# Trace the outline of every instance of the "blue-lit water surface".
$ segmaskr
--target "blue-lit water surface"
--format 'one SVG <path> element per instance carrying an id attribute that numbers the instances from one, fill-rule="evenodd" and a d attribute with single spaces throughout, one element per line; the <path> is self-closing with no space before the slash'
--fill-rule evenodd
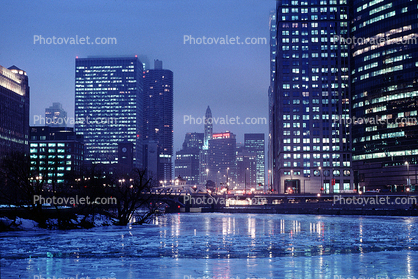
<path id="1" fill-rule="evenodd" d="M 7 232 L 0 233 L 1 253 L 1 278 L 64 278 L 73 277 L 79 279 L 83 277 L 96 278 L 235 278 L 332 278 L 361 277 L 418 278 L 418 235 L 417 228 L 418 218 L 414 217 L 282 215 L 262 214 L 182 213 L 161 215 L 150 225 L 121 227 L 117 226 L 101 227 L 85 230 L 56 231 L 46 230 Z"/>

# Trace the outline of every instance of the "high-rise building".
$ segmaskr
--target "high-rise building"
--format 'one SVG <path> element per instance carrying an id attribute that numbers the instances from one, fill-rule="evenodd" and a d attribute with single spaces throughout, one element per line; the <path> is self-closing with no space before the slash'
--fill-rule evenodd
<path id="1" fill-rule="evenodd" d="M 205 150 L 208 149 L 209 141 L 211 138 L 212 140 L 213 128 L 213 123 L 211 110 L 209 106 L 208 106 L 205 114 L 204 133 L 204 144 L 203 146 Z"/>
<path id="2" fill-rule="evenodd" d="M 323 189 L 325 193 L 335 193 L 353 188 L 353 176 L 351 165 L 350 126 L 334 122 L 337 117 L 349 117 L 350 112 L 349 81 L 349 56 L 348 46 L 341 45 L 335 40 L 335 36 L 347 37 L 349 30 L 349 8 L 347 0 L 332 1 L 306 0 L 295 1 L 287 0 L 278 0 L 277 5 L 277 45 L 273 116 L 274 134 L 273 138 L 274 164 L 274 189 L 280 193 L 291 192 L 301 193 L 305 192 L 318 193 Z"/>
<path id="3" fill-rule="evenodd" d="M 62 104 L 58 102 L 54 102 L 53 105 L 48 108 L 45 109 L 45 122 L 47 126 L 54 127 L 65 127 L 68 125 L 66 125 L 68 121 L 67 116 L 67 112 L 62 108 Z"/>
<path id="4" fill-rule="evenodd" d="M 235 186 L 236 182 L 237 175 L 236 164 L 236 135 L 228 131 L 223 133 L 216 133 L 212 135 L 212 139 L 209 140 L 208 159 L 208 166 L 206 170 L 206 178 L 211 181 L 220 183 L 224 181 L 223 183 L 229 183 L 230 188 L 231 187 Z"/>
<path id="5" fill-rule="evenodd" d="M 247 193 L 251 188 L 257 189 L 257 154 L 249 150 L 243 146 L 237 146 L 237 154 L 236 158 L 237 170 L 237 188 L 246 190 Z"/>
<path id="6" fill-rule="evenodd" d="M 256 162 L 255 181 L 254 186 L 255 184 L 258 188 L 260 184 L 263 188 L 258 190 L 263 190 L 265 185 L 265 137 L 263 133 L 248 133 L 244 135 L 244 148 L 251 153 L 255 155 Z"/>
<path id="7" fill-rule="evenodd" d="M 213 122 L 212 113 L 210 107 L 208 106 L 205 113 L 204 126 L 204 141 L 202 149 L 200 152 L 199 163 L 200 161 L 199 168 L 200 176 L 199 180 L 201 184 L 202 184 L 206 183 L 207 179 L 208 164 L 209 160 L 208 156 L 209 142 L 212 138 L 213 132 Z"/>
<path id="8" fill-rule="evenodd" d="M 133 144 L 134 167 L 142 167 L 143 113 L 143 71 L 142 64 L 137 57 L 90 57 L 88 58 L 76 58 L 75 83 L 75 115 L 76 119 L 75 128 L 76 133 L 84 136 L 85 150 L 85 159 L 86 163 L 116 164 L 118 156 L 118 143 L 129 142 Z"/>
<path id="9" fill-rule="evenodd" d="M 161 181 L 170 181 L 172 177 L 173 135 L 173 72 L 163 68 L 162 61 L 154 60 L 154 70 L 145 70 L 144 103 L 144 133 L 146 144 L 151 141 L 155 141 L 158 145 L 157 158 L 156 180 Z"/>
<path id="10" fill-rule="evenodd" d="M 80 173 L 84 158 L 84 151 L 83 136 L 77 135 L 73 130 L 73 128 L 40 126 L 30 128 L 30 169 L 32 174 L 42 178 L 48 185 L 52 186 L 70 181 L 73 182 L 74 176 Z"/>
<path id="11" fill-rule="evenodd" d="M 275 82 L 274 84 L 276 70 L 276 66 L 277 36 L 277 25 L 276 11 L 274 10 L 270 12 L 269 22 L 270 40 L 270 85 L 268 90 L 269 112 L 269 123 L 268 146 L 268 155 L 267 172 L 268 170 L 267 184 L 268 186 L 266 190 L 271 190 L 273 183 L 273 176 L 274 172 L 272 172 L 274 165 L 274 150 L 273 139 L 275 134 L 274 123 L 274 94 Z"/>
<path id="12" fill-rule="evenodd" d="M 340 42 L 352 49 L 352 59 L 351 63 L 352 83 L 351 88 L 352 119 L 342 119 L 342 122 L 352 125 L 353 157 L 353 166 L 356 183 L 361 190 L 391 188 L 392 191 L 404 191 L 412 185 L 418 184 L 417 176 L 418 168 L 418 23 L 418 7 L 416 1 L 404 0 L 353 0 L 353 19 L 350 28 L 352 32 L 350 39 Z"/>
<path id="13" fill-rule="evenodd" d="M 13 66 L 8 69 L 0 66 L 0 140 L 0 157 L 14 151 L 22 152 L 27 154 L 29 150 L 28 139 L 29 141 L 29 91 L 28 78 L 26 72 L 14 66 Z"/>
<path id="14" fill-rule="evenodd" d="M 176 152 L 175 169 L 175 177 L 181 177 L 189 183 L 192 184 L 199 184 L 199 156 L 203 146 L 204 138 L 204 133 L 187 133 L 184 141 L 182 149 Z"/>

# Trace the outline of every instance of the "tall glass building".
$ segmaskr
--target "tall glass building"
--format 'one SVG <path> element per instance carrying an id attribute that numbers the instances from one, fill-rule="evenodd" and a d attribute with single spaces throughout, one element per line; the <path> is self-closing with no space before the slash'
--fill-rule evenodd
<path id="1" fill-rule="evenodd" d="M 265 135 L 262 133 L 248 133 L 244 135 L 244 148 L 251 153 L 255 155 L 256 164 L 255 165 L 256 170 L 255 179 L 255 185 L 260 185 L 264 187 L 265 179 Z M 262 189 L 256 189 L 259 190 L 264 190 Z"/>
<path id="2" fill-rule="evenodd" d="M 143 113 L 143 66 L 137 57 L 94 57 L 89 58 L 76 58 L 75 85 L 75 132 L 84 136 L 85 150 L 85 163 L 116 164 L 118 156 L 118 143 L 127 142 L 133 143 L 134 149 L 134 167 L 142 167 Z"/>
<path id="3" fill-rule="evenodd" d="M 0 66 L 0 140 L 0 157 L 6 155 L 10 152 L 16 151 L 28 154 L 29 150 L 28 139 L 29 141 L 29 91 L 28 78 L 26 72 L 14 66 L 7 68 Z"/>
<path id="4" fill-rule="evenodd" d="M 236 146 L 236 135 L 228 131 L 222 133 L 216 133 L 212 135 L 212 139 L 209 140 L 208 159 L 207 180 L 211 180 L 219 183 L 223 181 L 231 187 L 235 186 L 237 181 Z"/>
<path id="5" fill-rule="evenodd" d="M 157 181 L 168 181 L 172 180 L 173 134 L 173 72 L 167 69 L 163 69 L 163 62 L 155 59 L 154 64 L 154 69 L 145 71 L 144 100 L 144 138 L 147 143 L 154 140 L 157 144 L 157 169 L 153 171 L 157 174 Z"/>
<path id="6" fill-rule="evenodd" d="M 269 20 L 270 42 L 270 85 L 268 90 L 269 112 L 269 123 L 268 146 L 268 164 L 267 162 L 268 175 L 267 180 L 268 188 L 270 191 L 273 184 L 273 176 L 274 172 L 272 172 L 274 165 L 274 158 L 273 154 L 275 154 L 273 142 L 273 139 L 275 135 L 274 123 L 274 114 L 273 116 L 274 108 L 274 82 L 276 70 L 276 63 L 277 41 L 277 25 L 276 11 L 274 10 L 270 12 Z"/>
<path id="7" fill-rule="evenodd" d="M 336 35 L 345 37 L 349 36 L 349 8 L 347 0 L 277 0 L 277 42 L 276 69 L 274 95 L 273 121 L 275 135 L 273 139 L 274 151 L 274 189 L 280 193 L 318 193 L 322 191 L 329 193 L 336 193 L 353 188 L 353 176 L 351 165 L 350 126 L 341 124 L 334 120 L 338 117 L 348 117 L 350 112 L 349 85 L 348 81 L 349 57 L 348 46 L 339 44 L 334 38 Z"/>
<path id="8" fill-rule="evenodd" d="M 404 191 L 406 187 L 417 184 L 418 160 L 418 125 L 417 121 L 418 113 L 418 8 L 417 1 L 407 0 L 353 0 L 351 30 L 353 35 L 344 43 L 352 48 L 351 72 L 352 76 L 352 118 L 348 120 L 352 123 L 353 157 L 353 167 L 355 171 L 356 184 L 362 189 L 390 189 L 394 191 Z"/>

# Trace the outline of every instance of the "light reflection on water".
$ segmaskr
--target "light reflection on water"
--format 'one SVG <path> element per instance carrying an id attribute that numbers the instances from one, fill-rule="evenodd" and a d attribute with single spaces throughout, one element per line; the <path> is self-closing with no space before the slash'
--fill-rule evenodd
<path id="1" fill-rule="evenodd" d="M 162 277 L 183 278 L 186 274 L 194 277 L 213 276 L 224 277 L 245 276 L 273 278 L 281 277 L 288 278 L 330 278 L 334 275 L 349 276 L 417 276 L 418 243 L 417 218 L 397 217 L 321 216 L 295 215 L 229 214 L 173 214 L 158 217 L 151 225 L 139 226 L 94 228 L 90 230 L 12 232 L 0 233 L 2 276 L 18 273 L 24 278 L 31 278 L 41 272 L 43 277 L 61 275 L 75 276 L 75 272 L 98 276 L 109 276 L 113 273 L 122 278 Z"/>

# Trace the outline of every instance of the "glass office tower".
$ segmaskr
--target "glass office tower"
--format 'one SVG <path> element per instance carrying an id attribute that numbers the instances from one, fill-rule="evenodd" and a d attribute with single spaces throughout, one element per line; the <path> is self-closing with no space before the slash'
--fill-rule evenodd
<path id="1" fill-rule="evenodd" d="M 270 85 L 268 90 L 269 112 L 269 123 L 268 146 L 268 161 L 267 165 L 268 173 L 267 182 L 268 186 L 268 190 L 271 190 L 273 183 L 273 176 L 274 172 L 272 172 L 274 165 L 274 156 L 275 152 L 273 142 L 273 138 L 275 137 L 274 120 L 274 114 L 273 116 L 274 109 L 274 92 L 275 84 L 276 62 L 277 40 L 277 25 L 276 11 L 274 10 L 270 12 L 269 20 L 270 42 Z"/>
<path id="2" fill-rule="evenodd" d="M 172 180 L 173 134 L 173 72 L 167 69 L 163 69 L 163 63 L 159 60 L 154 60 L 154 69 L 146 70 L 144 76 L 145 76 L 144 91 L 144 138 L 147 143 L 152 142 L 156 142 L 158 151 L 152 155 L 157 156 L 157 169 L 152 171 L 156 174 L 157 181 L 168 181 Z M 149 169 L 151 166 L 145 166 Z M 148 156 L 152 156 L 150 153 Z"/>
<path id="3" fill-rule="evenodd" d="M 28 78 L 26 72 L 14 66 L 7 68 L 0 66 L 0 150 L 0 158 L 14 151 L 20 152 L 28 154 L 29 150 L 28 139 L 29 141 L 29 91 Z"/>
<path id="4" fill-rule="evenodd" d="M 256 172 L 255 185 L 258 186 L 260 185 L 263 186 L 261 189 L 257 188 L 257 190 L 264 190 L 265 178 L 265 137 L 263 133 L 248 133 L 244 135 L 244 148 L 251 153 L 255 154 L 256 162 Z"/>
<path id="5" fill-rule="evenodd" d="M 348 117 L 350 112 L 349 86 L 348 79 L 349 59 L 348 46 L 340 44 L 333 38 L 337 35 L 347 37 L 349 30 L 349 8 L 347 0 L 278 0 L 277 5 L 277 41 L 276 70 L 274 94 L 274 129 L 275 135 L 273 139 L 274 151 L 274 189 L 280 193 L 317 193 L 321 192 L 336 193 L 353 188 L 353 174 L 351 168 L 350 126 L 341 124 L 335 121 L 339 117 Z"/>
<path id="6" fill-rule="evenodd" d="M 231 190 L 235 186 L 237 181 L 236 146 L 236 135 L 228 131 L 222 133 L 216 133 L 212 135 L 212 139 L 209 140 L 208 159 L 207 180 L 211 180 L 218 183 L 222 182 L 228 184 Z"/>
<path id="7" fill-rule="evenodd" d="M 127 142 L 132 142 L 134 147 L 134 154 L 133 158 L 135 167 L 141 167 L 142 163 L 143 117 L 143 66 L 137 57 L 94 57 L 89 58 L 76 58 L 75 87 L 75 132 L 84 136 L 85 150 L 85 163 L 92 163 L 113 164 L 117 163 L 118 151 L 118 143 Z"/>
<path id="8" fill-rule="evenodd" d="M 418 158 L 418 128 L 417 124 L 418 104 L 418 8 L 417 1 L 405 0 L 354 0 L 353 4 L 351 25 L 352 35 L 345 43 L 352 48 L 351 72 L 352 76 L 352 117 L 351 121 L 353 133 L 353 167 L 355 171 L 356 184 L 363 190 L 378 189 L 385 189 L 395 191 L 403 191 L 417 184 Z"/>

